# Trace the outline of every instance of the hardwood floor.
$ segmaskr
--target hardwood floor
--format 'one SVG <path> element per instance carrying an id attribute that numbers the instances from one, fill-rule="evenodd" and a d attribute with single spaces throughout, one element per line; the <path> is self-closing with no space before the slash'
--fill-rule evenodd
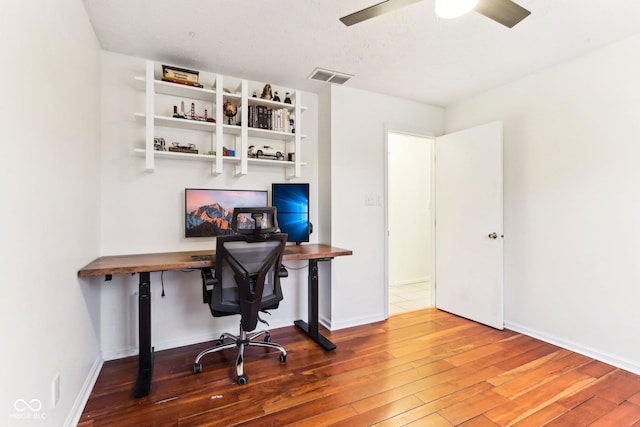
<path id="1" fill-rule="evenodd" d="M 277 352 L 253 348 L 245 352 L 245 372 L 250 378 L 246 386 L 234 385 L 235 349 L 203 358 L 203 372 L 193 375 L 192 364 L 197 353 L 212 344 L 206 343 L 157 352 L 150 395 L 137 401 L 131 397 L 137 361 L 135 357 L 105 363 L 80 421 L 79 426 L 277 426 L 465 426 L 640 426 L 640 377 L 592 359 L 508 330 L 498 331 L 435 309 L 431 308 L 393 316 L 387 321 L 333 332 L 323 331 L 338 347 L 334 352 L 326 352 L 293 327 L 272 330 L 272 340 L 284 345 L 289 354 L 286 363 L 280 364 Z"/>

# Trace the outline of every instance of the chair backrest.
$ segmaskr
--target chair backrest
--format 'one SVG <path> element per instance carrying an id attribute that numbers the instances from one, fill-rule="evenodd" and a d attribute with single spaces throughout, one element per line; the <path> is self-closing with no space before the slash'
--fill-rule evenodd
<path id="1" fill-rule="evenodd" d="M 241 320 L 242 328 L 246 331 L 252 331 L 257 327 L 258 312 L 261 310 L 277 308 L 283 298 L 278 271 L 281 264 L 288 234 L 281 233 L 265 234 L 242 234 L 218 236 L 216 246 L 216 257 L 215 276 L 217 284 L 213 289 L 209 303 L 213 316 L 222 316 L 232 314 L 241 314 Z"/>

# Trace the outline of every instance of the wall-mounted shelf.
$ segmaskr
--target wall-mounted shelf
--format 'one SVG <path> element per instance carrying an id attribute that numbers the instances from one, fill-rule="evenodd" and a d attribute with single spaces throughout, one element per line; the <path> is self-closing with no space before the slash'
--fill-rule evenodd
<path id="1" fill-rule="evenodd" d="M 216 155 L 200 154 L 194 154 L 178 152 L 164 151 L 154 151 L 153 155 L 157 158 L 175 159 L 179 160 L 198 161 L 205 161 L 214 162 L 217 156 Z M 227 156 L 223 156 L 224 162 L 239 163 L 241 159 L 239 157 Z M 146 149 L 134 149 L 134 153 L 144 156 L 146 155 Z"/>
<path id="2" fill-rule="evenodd" d="M 216 123 L 206 122 L 204 121 L 190 120 L 157 115 L 153 117 L 155 126 L 171 127 L 171 128 L 192 130 L 196 131 L 215 132 L 216 128 Z M 133 113 L 137 121 L 144 123 L 146 122 L 146 115 L 141 113 Z"/>
<path id="3" fill-rule="evenodd" d="M 154 85 L 153 89 L 156 94 L 161 94 L 191 99 L 211 102 L 215 102 L 216 98 L 216 91 L 207 89 L 194 87 L 186 85 L 182 85 L 154 79 Z M 145 86 L 146 78 L 141 76 L 135 76 L 134 78 L 142 87 L 144 90 Z"/>
<path id="4" fill-rule="evenodd" d="M 224 76 L 215 75 L 215 86 L 211 89 L 194 87 L 163 81 L 155 78 L 155 63 L 147 60 L 145 76 L 134 76 L 135 83 L 144 90 L 146 95 L 145 113 L 137 112 L 133 114 L 137 121 L 145 125 L 145 149 L 134 149 L 137 154 L 144 155 L 146 170 L 152 172 L 155 168 L 154 158 L 183 159 L 212 162 L 212 174 L 222 174 L 225 163 L 233 164 L 236 174 L 248 174 L 248 164 L 256 164 L 290 169 L 289 177 L 301 177 L 300 169 L 305 163 L 301 162 L 301 142 L 306 136 L 300 133 L 302 111 L 307 109 L 300 105 L 301 95 L 300 91 L 291 91 L 292 104 L 252 97 L 248 95 L 250 83 L 255 85 L 257 83 L 241 80 L 237 93 L 217 89 L 223 87 Z M 210 143 L 205 147 L 198 147 L 201 152 L 224 152 L 226 137 L 231 139 L 236 156 L 219 156 L 154 150 L 154 137 L 161 136 L 157 129 L 162 127 L 191 131 L 208 132 Z M 206 109 L 211 112 L 215 122 L 177 118 L 155 114 L 157 96 L 169 96 L 181 98 L 187 105 L 196 100 L 204 104 Z M 277 129 L 289 130 L 288 116 L 295 118 L 295 133 L 247 126 L 249 122 L 248 111 L 255 106 L 272 111 L 280 110 L 281 122 L 287 124 Z M 296 160 L 288 161 L 263 158 L 249 158 L 248 149 L 250 145 L 266 145 L 260 140 L 268 140 L 275 144 L 280 144 L 278 150 L 284 153 L 285 158 L 291 153 Z M 228 124 L 223 111 L 223 104 L 228 101 L 233 101 L 238 106 L 237 124 Z M 175 100 L 167 99 L 167 111 Z"/>

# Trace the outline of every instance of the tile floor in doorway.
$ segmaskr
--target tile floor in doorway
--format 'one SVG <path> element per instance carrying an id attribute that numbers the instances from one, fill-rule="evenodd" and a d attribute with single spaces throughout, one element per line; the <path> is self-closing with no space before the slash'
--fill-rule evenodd
<path id="1" fill-rule="evenodd" d="M 402 285 L 394 285 L 389 287 L 389 315 L 396 314 L 421 309 L 427 307 L 433 306 L 431 294 L 431 287 L 430 282 L 421 282 Z"/>

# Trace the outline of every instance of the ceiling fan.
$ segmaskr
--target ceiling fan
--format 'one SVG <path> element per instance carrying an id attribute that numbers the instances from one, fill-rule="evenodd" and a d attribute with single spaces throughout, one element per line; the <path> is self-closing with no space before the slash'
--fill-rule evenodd
<path id="1" fill-rule="evenodd" d="M 436 13 L 443 18 L 453 18 L 461 15 L 471 10 L 473 10 L 509 28 L 511 28 L 528 16 L 531 12 L 510 0 L 435 0 Z M 387 0 L 382 2 L 340 18 L 340 20 L 347 27 L 423 0 Z M 456 9 L 457 6 L 461 7 Z"/>

